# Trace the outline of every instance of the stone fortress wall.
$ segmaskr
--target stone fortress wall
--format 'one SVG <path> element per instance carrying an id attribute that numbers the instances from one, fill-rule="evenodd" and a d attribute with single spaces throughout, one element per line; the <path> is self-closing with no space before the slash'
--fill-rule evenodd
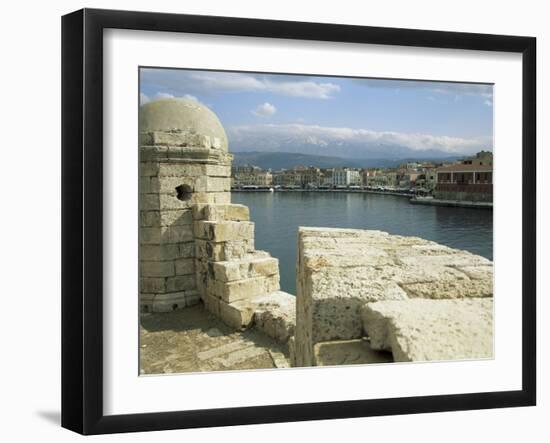
<path id="1" fill-rule="evenodd" d="M 230 183 L 231 161 L 224 129 L 215 114 L 201 104 L 185 99 L 167 99 L 148 103 L 140 108 L 140 307 L 144 312 L 166 312 L 202 303 L 208 311 L 236 330 L 252 327 L 289 346 L 292 366 L 305 366 L 376 362 L 490 357 L 492 353 L 492 263 L 484 258 L 418 238 L 393 236 L 377 231 L 313 228 L 301 228 L 298 236 L 297 297 L 280 291 L 278 260 L 254 248 L 254 226 L 246 206 L 231 204 Z"/>
<path id="2" fill-rule="evenodd" d="M 355 361 L 366 363 L 377 357 L 372 351 L 391 351 L 393 361 L 417 361 L 486 358 L 492 357 L 493 341 L 493 269 L 492 262 L 480 256 L 415 237 L 391 235 L 380 231 L 321 228 L 300 228 L 298 239 L 297 324 L 294 348 L 294 365 L 299 366 L 312 366 Z"/>

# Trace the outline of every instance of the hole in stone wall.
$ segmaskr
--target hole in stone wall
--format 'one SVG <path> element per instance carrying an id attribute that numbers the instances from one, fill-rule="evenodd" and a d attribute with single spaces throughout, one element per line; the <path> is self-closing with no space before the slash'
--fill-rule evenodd
<path id="1" fill-rule="evenodd" d="M 191 187 L 192 186 L 190 186 L 186 184 L 178 185 L 175 189 L 177 193 L 177 198 L 182 201 L 188 201 L 191 197 L 193 191 Z"/>

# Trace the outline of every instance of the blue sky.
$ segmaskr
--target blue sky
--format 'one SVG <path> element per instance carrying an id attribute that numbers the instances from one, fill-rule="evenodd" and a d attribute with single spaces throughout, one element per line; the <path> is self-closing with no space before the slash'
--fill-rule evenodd
<path id="1" fill-rule="evenodd" d="M 140 75 L 140 91 L 142 103 L 164 97 L 187 97 L 198 101 L 213 109 L 226 129 L 231 145 L 264 144 L 274 150 L 286 140 L 292 139 L 326 148 L 329 155 L 332 146 L 351 141 L 356 144 L 383 143 L 398 144 L 417 151 L 435 149 L 450 154 L 470 154 L 482 149 L 492 150 L 493 118 L 493 89 L 491 85 L 477 84 L 309 76 L 142 68 Z"/>

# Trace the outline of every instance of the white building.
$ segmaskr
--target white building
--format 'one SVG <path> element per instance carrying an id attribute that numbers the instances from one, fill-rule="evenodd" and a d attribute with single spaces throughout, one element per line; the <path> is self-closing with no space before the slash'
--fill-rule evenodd
<path id="1" fill-rule="evenodd" d="M 361 185 L 361 176 L 359 171 L 355 169 L 342 168 L 334 169 L 332 177 L 332 184 L 335 186 L 340 186 Z"/>

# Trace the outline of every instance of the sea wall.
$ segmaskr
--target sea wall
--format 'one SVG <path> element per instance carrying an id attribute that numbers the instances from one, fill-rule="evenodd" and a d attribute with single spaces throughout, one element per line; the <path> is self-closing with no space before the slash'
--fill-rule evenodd
<path id="1" fill-rule="evenodd" d="M 441 191 L 437 190 L 433 193 L 435 198 L 441 200 L 450 200 L 470 202 L 478 202 L 493 203 L 493 194 L 488 192 L 465 192 L 445 191 Z"/>

